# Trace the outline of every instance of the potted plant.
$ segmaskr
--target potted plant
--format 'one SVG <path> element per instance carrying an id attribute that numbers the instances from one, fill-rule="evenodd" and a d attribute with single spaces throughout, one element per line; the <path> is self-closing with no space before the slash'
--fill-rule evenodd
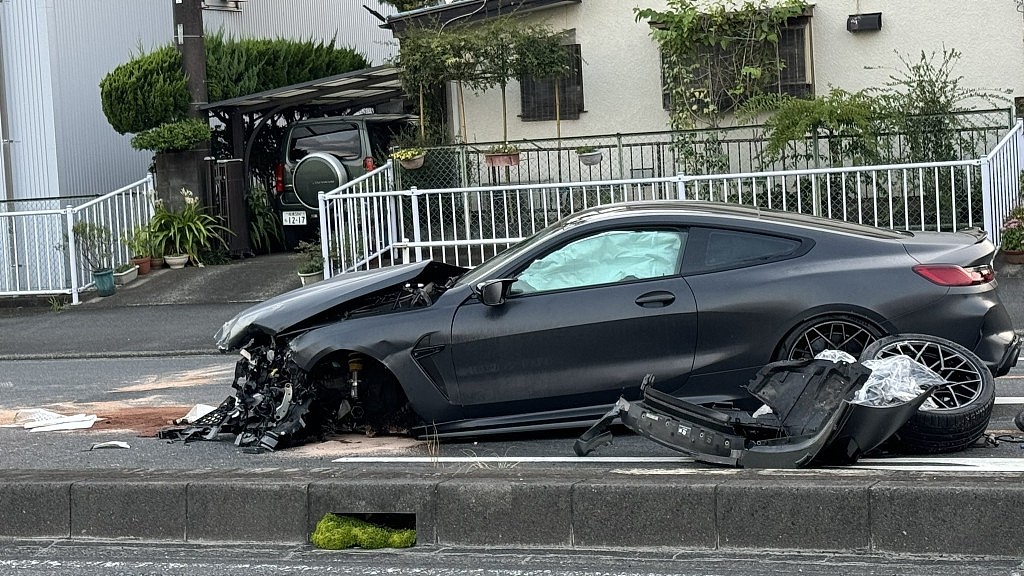
<path id="1" fill-rule="evenodd" d="M 158 206 L 151 222 L 151 232 L 159 243 L 164 246 L 165 253 L 164 258 L 170 268 L 181 269 L 190 259 L 196 266 L 203 266 L 197 257 L 199 250 L 210 247 L 215 238 L 226 245 L 225 241 L 217 233 L 230 231 L 218 224 L 213 216 L 205 213 L 193 193 L 185 187 L 180 192 L 183 198 L 183 207 L 179 210 L 169 210 L 161 202 Z"/>
<path id="2" fill-rule="evenodd" d="M 151 267 L 151 259 L 150 255 L 151 241 L 148 228 L 140 226 L 133 229 L 131 233 L 122 238 L 122 241 L 128 249 L 131 255 L 130 260 L 132 264 L 138 267 L 137 273 L 141 275 L 149 274 Z"/>
<path id="3" fill-rule="evenodd" d="M 113 246 L 113 238 L 109 228 L 105 225 L 83 221 L 73 225 L 72 232 L 77 249 L 82 261 L 92 272 L 92 276 L 97 289 L 97 293 L 101 296 L 109 296 L 115 293 L 112 262 Z"/>
<path id="4" fill-rule="evenodd" d="M 390 157 L 398 161 L 403 168 L 409 170 L 414 170 L 419 168 L 423 165 L 426 153 L 426 149 L 419 147 L 408 147 L 399 149 L 393 152 Z"/>
<path id="5" fill-rule="evenodd" d="M 592 166 L 598 164 L 602 161 L 603 155 L 602 151 L 593 146 L 586 145 L 575 148 L 575 151 L 581 163 L 588 166 Z"/>
<path id="6" fill-rule="evenodd" d="M 297 273 L 303 286 L 314 283 L 323 279 L 324 264 L 321 244 L 316 242 L 310 242 L 300 241 L 297 248 L 300 256 L 297 269 Z"/>
<path id="7" fill-rule="evenodd" d="M 517 165 L 520 161 L 520 149 L 515 145 L 507 143 L 503 143 L 492 146 L 485 151 L 485 164 L 493 167 Z"/>
<path id="8" fill-rule="evenodd" d="M 135 280 L 139 274 L 140 266 L 133 264 L 122 264 L 115 268 L 113 274 L 113 278 L 116 285 L 125 285 Z"/>
<path id="9" fill-rule="evenodd" d="M 1014 264 L 1024 264 L 1024 205 L 1013 208 L 1004 221 L 1000 233 L 1000 248 L 1007 263 Z"/>

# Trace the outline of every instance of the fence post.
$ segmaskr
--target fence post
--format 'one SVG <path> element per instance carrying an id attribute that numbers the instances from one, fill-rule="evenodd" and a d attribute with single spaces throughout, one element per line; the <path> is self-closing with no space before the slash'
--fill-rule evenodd
<path id="1" fill-rule="evenodd" d="M 992 183 L 990 158 L 986 156 L 980 159 L 981 179 L 983 210 L 984 228 L 990 241 L 992 241 L 998 247 L 997 229 L 995 225 L 995 220 L 993 212 L 994 208 L 994 192 Z"/>
<path id="2" fill-rule="evenodd" d="M 325 192 L 322 191 L 318 193 L 318 207 L 320 226 L 321 247 L 323 262 L 324 279 L 328 279 L 332 277 L 333 273 L 331 266 L 330 255 L 331 240 L 327 223 L 327 218 Z"/>
<path id="3" fill-rule="evenodd" d="M 619 179 L 626 179 L 624 171 L 624 156 L 622 138 L 622 134 L 616 134 L 616 146 L 618 158 Z"/>
<path id="4" fill-rule="evenodd" d="M 415 249 L 417 262 L 422 261 L 422 248 L 418 245 L 421 241 L 421 237 L 419 211 L 418 197 L 419 195 L 417 187 L 411 187 L 411 204 L 412 212 L 413 234 L 413 241 L 418 244 Z"/>
<path id="5" fill-rule="evenodd" d="M 65 246 L 68 251 L 71 283 L 72 305 L 78 305 L 80 301 L 79 293 L 80 289 L 79 281 L 77 272 L 78 268 L 76 243 L 73 231 L 73 220 L 74 210 L 71 205 L 67 205 L 64 211 L 65 217 L 65 233 L 67 240 Z"/>
<path id="6" fill-rule="evenodd" d="M 677 200 L 685 200 L 686 198 L 685 182 L 684 181 L 685 176 L 682 174 L 678 174 L 673 177 L 676 182 Z"/>

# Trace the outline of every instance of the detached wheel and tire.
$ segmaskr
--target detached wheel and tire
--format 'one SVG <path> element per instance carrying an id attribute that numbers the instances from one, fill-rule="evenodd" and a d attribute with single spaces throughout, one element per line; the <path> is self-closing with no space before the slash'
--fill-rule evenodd
<path id="1" fill-rule="evenodd" d="M 992 374 L 977 356 L 960 344 L 938 337 L 921 334 L 902 334 L 882 338 L 867 346 L 860 355 L 859 361 L 905 355 L 928 367 L 948 382 L 948 386 L 935 392 L 931 397 L 938 409 L 921 409 L 902 427 L 890 441 L 890 447 L 902 453 L 917 454 L 936 454 L 963 450 L 975 442 L 985 431 L 993 409 L 995 394 L 995 386 Z"/>

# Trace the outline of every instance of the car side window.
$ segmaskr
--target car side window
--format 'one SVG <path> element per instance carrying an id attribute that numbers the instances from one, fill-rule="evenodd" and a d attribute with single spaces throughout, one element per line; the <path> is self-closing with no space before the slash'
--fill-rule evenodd
<path id="1" fill-rule="evenodd" d="M 290 161 L 295 162 L 312 152 L 326 152 L 343 159 L 361 158 L 362 154 L 359 129 L 355 124 L 331 124 L 329 125 L 315 125 L 296 127 L 291 136 L 291 144 L 288 155 Z"/>
<path id="2" fill-rule="evenodd" d="M 510 294 L 518 294 L 566 289 L 655 278 L 678 274 L 680 257 L 685 241 L 686 233 L 678 230 L 614 230 L 602 232 L 576 240 L 534 260 L 517 277 L 511 288 Z"/>
<path id="3" fill-rule="evenodd" d="M 785 258 L 799 252 L 802 243 L 794 239 L 740 231 L 715 229 L 707 232 L 704 254 L 699 264 L 704 269 L 734 267 Z"/>

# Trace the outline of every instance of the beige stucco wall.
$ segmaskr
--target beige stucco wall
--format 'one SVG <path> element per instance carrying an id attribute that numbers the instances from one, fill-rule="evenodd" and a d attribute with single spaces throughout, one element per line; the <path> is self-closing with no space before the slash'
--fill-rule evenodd
<path id="1" fill-rule="evenodd" d="M 814 4 L 811 26 L 815 93 L 821 95 L 834 86 L 854 91 L 883 84 L 902 69 L 899 53 L 916 62 L 922 52 L 937 52 L 936 63 L 941 62 L 941 50 L 953 48 L 962 53 L 954 74 L 963 77 L 962 86 L 1003 93 L 1008 105 L 1014 95 L 1024 95 L 1024 15 L 1018 12 L 1016 0 L 820 0 Z M 634 9 L 639 6 L 664 9 L 664 0 L 584 0 L 579 4 L 534 13 L 531 19 L 557 30 L 573 30 L 582 52 L 585 111 L 578 120 L 562 120 L 561 137 L 668 130 L 668 116 L 661 106 L 659 55 L 647 22 L 635 22 Z M 467 138 L 471 143 L 501 140 L 501 94 L 497 89 L 477 95 L 466 93 Z M 508 86 L 509 139 L 555 138 L 555 121 L 521 122 L 517 116 L 520 110 L 519 85 L 514 81 Z M 846 31 L 847 16 L 859 12 L 882 12 L 881 31 L 852 34 Z"/>

